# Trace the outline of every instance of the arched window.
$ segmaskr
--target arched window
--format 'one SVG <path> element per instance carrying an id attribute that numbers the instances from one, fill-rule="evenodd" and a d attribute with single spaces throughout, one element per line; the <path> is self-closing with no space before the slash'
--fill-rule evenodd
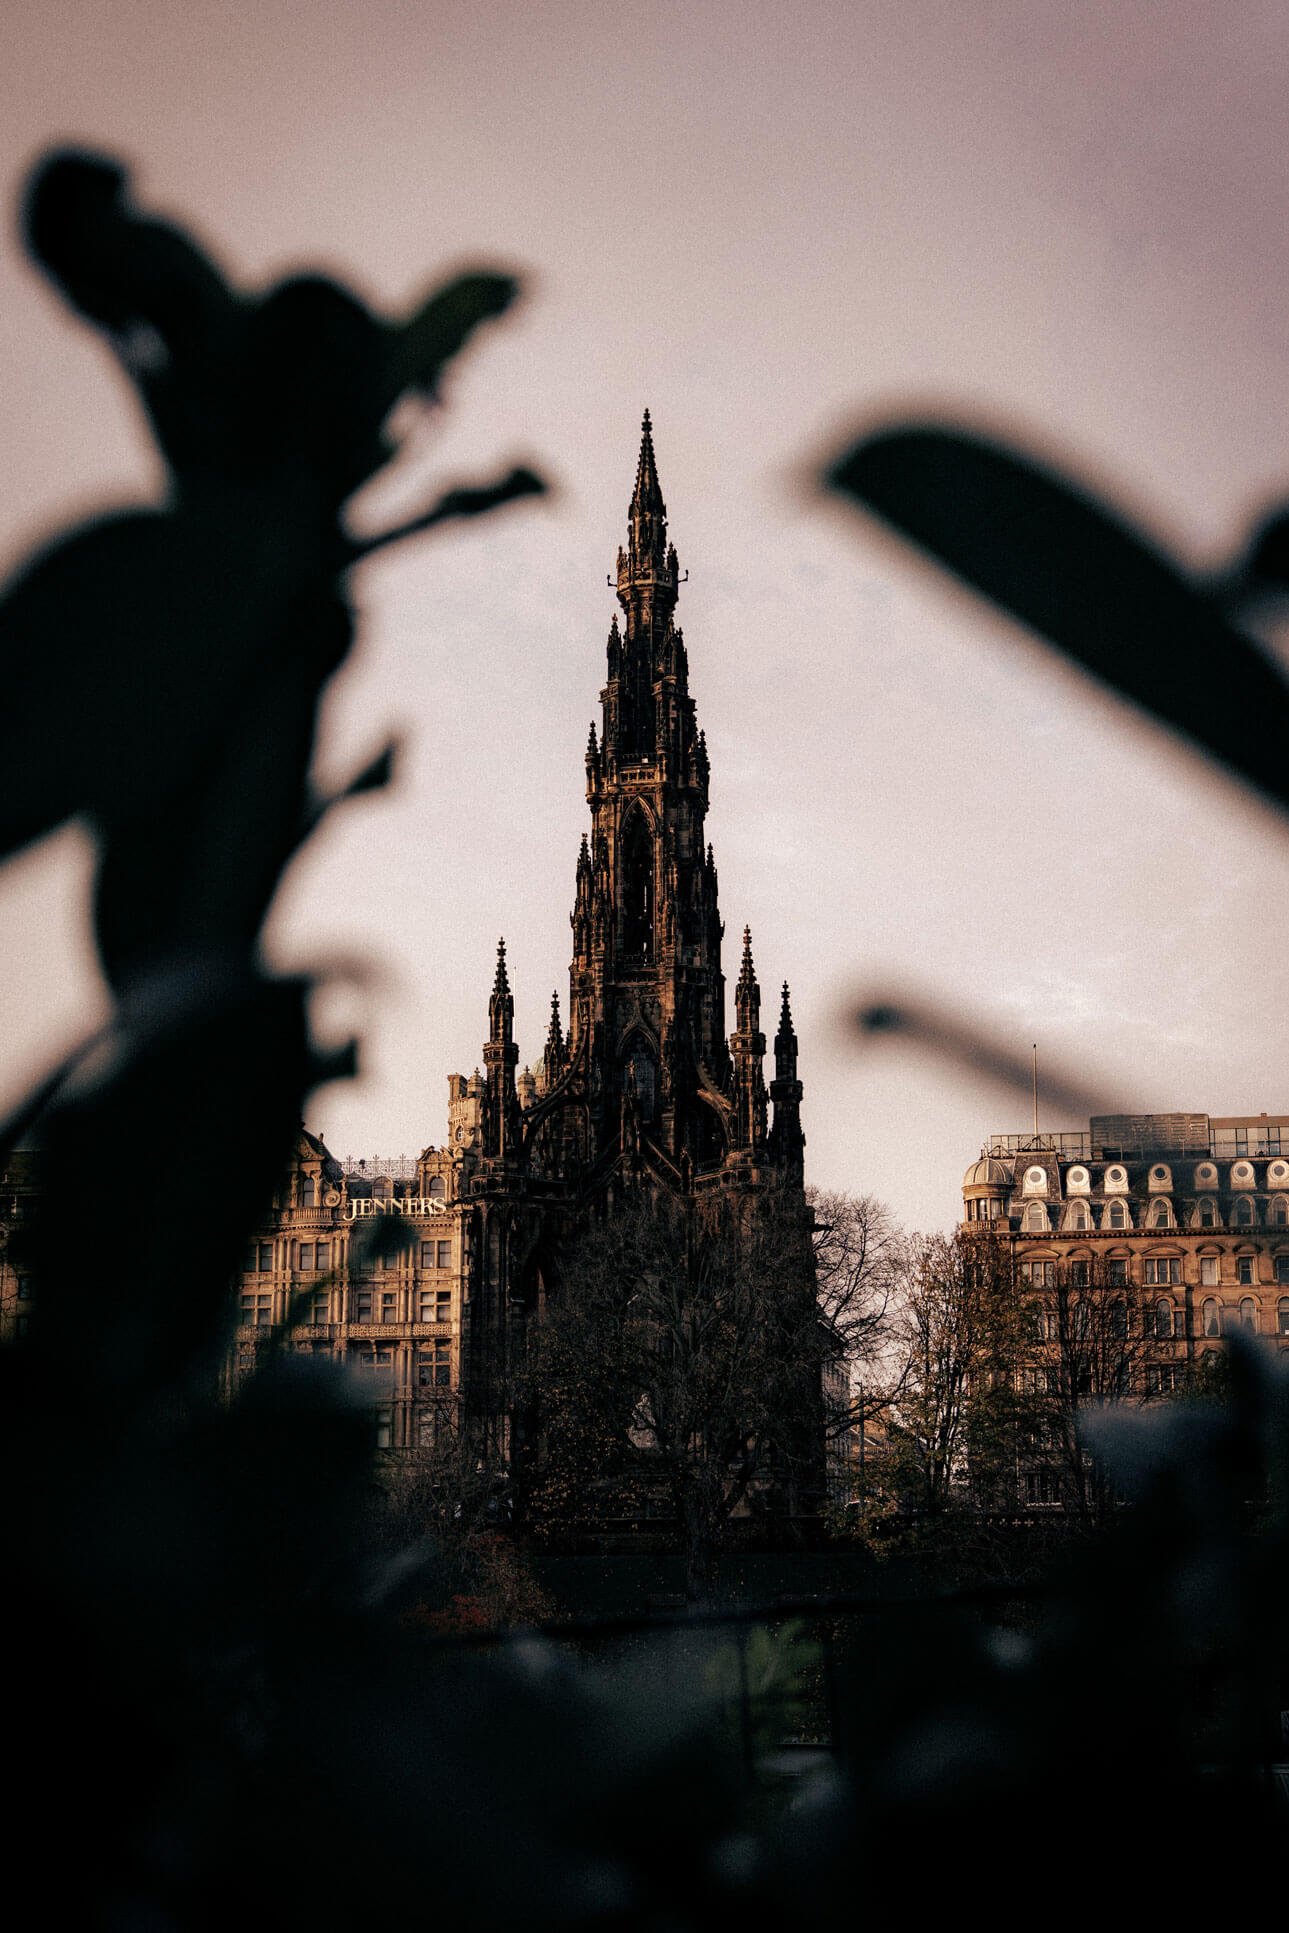
<path id="1" fill-rule="evenodd" d="M 1027 1169 L 1024 1177 L 1023 1188 L 1025 1193 L 1046 1193 L 1048 1186 L 1048 1178 L 1046 1170 L 1042 1167 L 1035 1165 Z"/>
<path id="2" fill-rule="evenodd" d="M 1277 1309 L 1277 1333 L 1282 1336 L 1289 1336 L 1289 1297 L 1281 1297 L 1278 1302 Z"/>
<path id="3" fill-rule="evenodd" d="M 1233 1224 L 1238 1227 L 1244 1227 L 1253 1226 L 1256 1221 L 1256 1215 L 1254 1203 L 1248 1196 L 1242 1196 L 1235 1203 L 1233 1218 Z"/>
<path id="4" fill-rule="evenodd" d="M 1121 1201 L 1114 1201 L 1108 1207 L 1106 1225 L 1112 1229 L 1123 1229 L 1129 1226 L 1126 1205 Z"/>
<path id="5" fill-rule="evenodd" d="M 1246 1297 L 1241 1299 L 1239 1307 L 1239 1327 L 1256 1334 L 1258 1328 L 1256 1303 L 1253 1297 Z"/>
<path id="6" fill-rule="evenodd" d="M 428 1193 L 431 1198 L 440 1199 L 444 1198 L 446 1193 L 446 1186 L 444 1176 L 435 1176 L 430 1179 L 428 1186 Z"/>
<path id="7" fill-rule="evenodd" d="M 1206 1298 L 1202 1305 L 1202 1330 L 1205 1337 L 1215 1337 L 1221 1334 L 1219 1302 L 1214 1298 Z"/>
<path id="8" fill-rule="evenodd" d="M 655 893 L 653 841 L 642 812 L 637 808 L 631 815 L 624 839 L 620 870 L 624 954 L 630 958 L 652 958 L 654 950 L 654 907 Z"/>
<path id="9" fill-rule="evenodd" d="M 1049 1226 L 1046 1207 L 1041 1202 L 1030 1202 L 1024 1211 L 1023 1230 L 1029 1233 L 1047 1232 Z"/>
<path id="10" fill-rule="evenodd" d="M 1172 1227 L 1172 1210 L 1168 1199 L 1160 1197 L 1152 1202 L 1150 1212 L 1150 1227 Z"/>
<path id="11" fill-rule="evenodd" d="M 305 1207 L 315 1207 L 317 1202 L 317 1180 L 312 1174 L 302 1173 L 300 1179 L 300 1197 L 301 1205 Z"/>
<path id="12" fill-rule="evenodd" d="M 1064 1225 L 1067 1230 L 1076 1231 L 1087 1231 L 1090 1226 L 1089 1210 L 1086 1203 L 1080 1200 L 1069 1204 L 1065 1214 Z"/>
<path id="13" fill-rule="evenodd" d="M 1172 1185 L 1172 1178 L 1170 1169 L 1166 1165 L 1156 1164 L 1150 1171 L 1150 1188 L 1155 1189 L 1170 1189 Z"/>
<path id="14" fill-rule="evenodd" d="M 625 1070 L 625 1080 L 628 1093 L 633 1093 L 641 1122 L 653 1121 L 656 1108 L 657 1076 L 655 1059 L 649 1047 L 637 1038 L 632 1044 Z"/>
<path id="15" fill-rule="evenodd" d="M 1269 1206 L 1269 1221 L 1272 1226 L 1289 1226 L 1289 1201 L 1283 1195 L 1274 1197 Z"/>
<path id="16" fill-rule="evenodd" d="M 1081 1165 L 1075 1165 L 1068 1170 L 1066 1178 L 1067 1193 L 1087 1193 L 1090 1185 L 1089 1170 Z"/>
<path id="17" fill-rule="evenodd" d="M 1204 1197 L 1197 1205 L 1197 1226 L 1209 1228 L 1217 1226 L 1217 1211 L 1216 1204 L 1210 1197 Z"/>
<path id="18" fill-rule="evenodd" d="M 1156 1301 L 1154 1325 L 1156 1340 L 1171 1340 L 1174 1334 L 1175 1312 L 1174 1305 L 1170 1298 L 1162 1297 Z"/>

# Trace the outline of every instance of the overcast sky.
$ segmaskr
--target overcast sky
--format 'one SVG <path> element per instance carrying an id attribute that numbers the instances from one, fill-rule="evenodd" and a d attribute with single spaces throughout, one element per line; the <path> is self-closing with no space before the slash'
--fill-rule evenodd
<path id="1" fill-rule="evenodd" d="M 392 311 L 464 260 L 496 260 L 526 273 L 529 300 L 460 366 L 440 421 L 417 429 L 389 501 L 521 455 L 558 482 L 552 501 L 373 562 L 357 581 L 362 643 L 328 701 L 323 766 L 334 774 L 397 730 L 407 743 L 399 785 L 336 818 L 288 880 L 273 927 L 277 957 L 297 963 L 359 950 L 384 971 L 349 1012 L 365 1038 L 363 1079 L 316 1095 L 310 1120 L 338 1154 L 413 1152 L 444 1137 L 447 1075 L 479 1061 L 497 937 L 507 936 L 521 1057 L 539 1057 L 553 987 L 566 999 L 575 854 L 587 819 L 582 763 L 614 600 L 605 583 L 624 525 L 645 404 L 686 584 L 678 607 L 712 765 L 712 813 L 730 977 L 748 923 L 771 1033 L 780 981 L 791 981 L 805 1088 L 808 1179 L 885 1198 L 910 1226 L 950 1226 L 963 1170 L 991 1129 L 1026 1126 L 1030 1100 L 848 1034 L 843 1017 L 869 991 L 910 988 L 974 1016 L 1024 1057 L 1081 1071 L 1105 1103 L 1226 1113 L 1289 1108 L 1282 1025 L 1287 840 L 1276 823 L 863 524 L 828 511 L 801 482 L 856 424 L 930 404 L 1055 448 L 1197 566 L 1219 562 L 1289 481 L 1286 441 L 1289 14 L 1281 3 L 1068 4 L 1042 0 L 743 3 L 258 0 L 256 7 L 188 0 L 9 0 L 0 93 L 0 190 L 10 211 L 27 165 L 54 138 L 98 142 L 132 162 L 141 198 L 190 222 L 230 271 L 250 285 L 320 262 Z M 10 212 L 0 299 L 0 562 L 7 572 L 36 539 L 93 506 L 153 495 L 160 477 L 123 381 L 14 247 Z M 84 909 L 87 854 L 70 831 L 0 874 L 0 1082 L 6 1099 L 101 1010 Z"/>

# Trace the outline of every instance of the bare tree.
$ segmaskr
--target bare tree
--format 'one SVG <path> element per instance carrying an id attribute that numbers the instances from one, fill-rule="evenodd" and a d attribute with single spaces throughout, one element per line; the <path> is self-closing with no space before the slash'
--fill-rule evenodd
<path id="1" fill-rule="evenodd" d="M 512 1498 L 508 1474 L 481 1456 L 476 1432 L 464 1428 L 454 1405 L 447 1403 L 422 1411 L 424 1425 L 417 1447 L 385 1458 L 376 1498 L 378 1539 L 398 1558 L 424 1551 L 420 1593 L 411 1617 L 440 1630 L 496 1627 L 537 1621 L 553 1615 L 553 1602 L 538 1584 L 512 1534 Z"/>
<path id="2" fill-rule="evenodd" d="M 1026 1501 L 1058 1503 L 1084 1521 L 1100 1521 L 1114 1505 L 1116 1493 L 1090 1448 L 1083 1423 L 1088 1414 L 1110 1403 L 1140 1403 L 1169 1389 L 1184 1367 L 1173 1355 L 1174 1319 L 1171 1299 L 1165 1298 L 1166 1323 L 1155 1307 L 1153 1291 L 1129 1283 L 1126 1270 L 1096 1257 L 1068 1262 L 1021 1263 L 1025 1346 L 1019 1369 L 1021 1437 L 1017 1469 Z"/>
<path id="3" fill-rule="evenodd" d="M 703 1596 L 712 1588 L 715 1558 L 732 1516 L 743 1507 L 784 1514 L 815 1505 L 822 1490 L 824 1433 L 820 1374 L 837 1341 L 817 1311 L 809 1212 L 790 1197 L 750 1195 L 737 1203 L 644 1198 L 585 1230 L 564 1257 L 559 1294 L 530 1334 L 525 1396 L 537 1423 L 529 1493 L 533 1518 L 560 1521 L 656 1502 L 668 1508 L 680 1528 L 689 1594 Z"/>
<path id="4" fill-rule="evenodd" d="M 993 1483 L 1014 1438 L 1017 1376 L 1024 1348 L 1024 1315 L 1015 1292 L 1012 1260 L 1008 1245 L 988 1230 L 961 1230 L 950 1236 L 915 1236 L 906 1244 L 891 1324 L 893 1346 L 898 1353 L 899 1379 L 889 1409 L 882 1486 L 893 1496 L 932 1517 Z"/>
<path id="5" fill-rule="evenodd" d="M 856 1436 L 888 1409 L 906 1369 L 894 1326 L 894 1305 L 905 1249 L 904 1239 L 890 1211 L 873 1197 L 811 1189 L 806 1190 L 816 1275 L 824 1397 L 824 1420 L 830 1464 L 849 1488 L 849 1466 Z"/>

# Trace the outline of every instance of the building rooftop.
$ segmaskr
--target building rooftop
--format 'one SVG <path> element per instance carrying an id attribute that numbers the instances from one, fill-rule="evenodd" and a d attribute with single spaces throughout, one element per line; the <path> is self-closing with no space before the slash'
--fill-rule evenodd
<path id="1" fill-rule="evenodd" d="M 1238 1155 L 1278 1154 L 1289 1147 L 1289 1114 L 1257 1114 L 1216 1117 L 1196 1112 L 1116 1114 L 1091 1118 L 1087 1129 L 992 1133 L 982 1148 L 982 1157 L 1000 1157 L 1023 1153 L 1054 1153 L 1061 1159 L 1128 1159 L 1162 1155 L 1228 1158 Z"/>

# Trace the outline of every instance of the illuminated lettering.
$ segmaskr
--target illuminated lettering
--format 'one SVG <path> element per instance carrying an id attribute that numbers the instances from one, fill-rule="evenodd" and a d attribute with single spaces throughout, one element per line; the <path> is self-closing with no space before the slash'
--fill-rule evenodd
<path id="1" fill-rule="evenodd" d="M 448 1213 L 447 1203 L 437 1198 L 424 1196 L 398 1198 L 350 1198 L 345 1219 L 351 1221 L 385 1213 L 400 1214 L 413 1217 L 440 1216 Z"/>

